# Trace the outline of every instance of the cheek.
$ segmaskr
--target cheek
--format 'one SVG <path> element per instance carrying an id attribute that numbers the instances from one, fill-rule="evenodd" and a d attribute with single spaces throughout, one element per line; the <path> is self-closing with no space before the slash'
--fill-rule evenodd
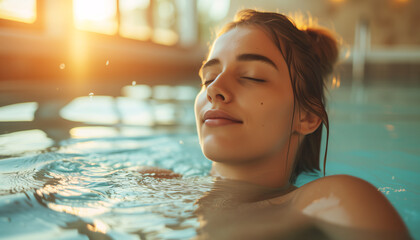
<path id="1" fill-rule="evenodd" d="M 201 117 L 203 113 L 203 109 L 206 105 L 208 101 L 207 100 L 207 95 L 205 90 L 201 90 L 196 97 L 194 105 L 195 118 L 196 122 L 196 126 L 200 144 L 202 143 L 202 136 L 201 131 L 203 122 L 202 121 Z"/>
<path id="2" fill-rule="evenodd" d="M 201 90 L 196 97 L 194 105 L 195 116 L 196 120 L 199 120 L 199 115 L 202 109 L 206 102 L 206 94 L 204 90 Z"/>
<path id="3" fill-rule="evenodd" d="M 256 111 L 255 114 L 254 125 L 256 133 L 261 142 L 275 142 L 273 138 L 278 138 L 282 136 L 288 137 L 290 135 L 292 127 L 293 105 L 293 99 L 276 99 L 274 100 L 262 100 L 258 101 L 255 107 Z"/>

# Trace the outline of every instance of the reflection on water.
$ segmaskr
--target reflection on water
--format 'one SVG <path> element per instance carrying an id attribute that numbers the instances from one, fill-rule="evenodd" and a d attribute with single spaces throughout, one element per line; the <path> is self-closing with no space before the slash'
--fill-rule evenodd
<path id="1" fill-rule="evenodd" d="M 13 121 L 33 121 L 34 119 L 34 114 L 37 108 L 38 108 L 38 104 L 35 102 L 28 102 L 24 103 L 19 103 L 0 107 L 0 122 Z"/>
<path id="2" fill-rule="evenodd" d="M 79 97 L 74 99 L 60 111 L 60 116 L 64 119 L 79 122 L 110 125 L 120 123 L 131 125 L 149 126 L 162 125 L 194 125 L 194 119 L 192 102 L 197 91 L 194 87 L 180 86 L 175 87 L 160 85 L 153 88 L 143 85 L 137 85 L 135 86 L 128 86 L 123 88 L 123 92 L 127 97 L 94 96 L 93 92 L 86 97 Z"/>
<path id="3" fill-rule="evenodd" d="M 16 132 L 0 135 L 0 155 L 7 156 L 19 154 L 22 154 L 26 152 L 32 152 L 41 151 L 46 149 L 53 145 L 53 140 L 46 136 L 45 132 L 37 129 L 32 129 L 34 130 L 29 130 Z"/>
<path id="4" fill-rule="evenodd" d="M 70 130 L 70 134 L 72 138 L 92 138 L 109 137 L 118 135 L 118 131 L 114 128 L 106 127 L 101 127 L 97 126 L 95 127 L 79 127 L 73 128 Z"/>
<path id="5" fill-rule="evenodd" d="M 170 239 L 174 236 L 183 239 L 193 237 L 197 226 L 194 220 L 194 203 L 207 189 L 212 179 L 198 176 L 205 175 L 209 169 L 209 162 L 203 159 L 194 134 L 141 137 L 123 137 L 103 138 L 92 141 L 92 139 L 73 139 L 62 143 L 62 147 L 55 152 L 33 156 L 4 159 L 0 161 L 0 180 L 2 184 L 0 194 L 0 212 L 4 221 L 0 222 L 3 236 L 18 237 L 30 236 L 35 225 L 39 232 L 44 232 L 43 238 L 54 238 L 54 236 L 65 236 L 70 232 L 76 230 L 89 236 L 93 233 L 101 233 L 113 238 L 137 238 L 134 236 L 147 236 L 151 238 Z M 184 179 L 157 179 L 152 176 L 141 173 L 142 166 L 156 166 L 184 173 Z M 60 230 L 51 232 L 51 219 Z M 38 220 L 34 223 L 31 216 L 35 216 Z"/>
<path id="6" fill-rule="evenodd" d="M 136 99 L 142 100 L 151 98 L 152 94 L 152 89 L 150 86 L 146 85 L 135 85 L 137 84 L 136 81 L 132 81 L 132 86 L 126 86 L 122 88 L 122 92 L 123 96 L 126 96 L 131 98 Z"/>
<path id="7" fill-rule="evenodd" d="M 178 239 L 187 239 L 196 235 L 197 222 L 194 216 L 194 202 L 206 189 L 212 179 L 196 177 L 206 175 L 209 170 L 209 161 L 205 160 L 200 151 L 195 133 L 193 110 L 193 99 L 197 89 L 189 87 L 161 87 L 154 88 L 134 83 L 120 97 L 100 96 L 92 93 L 68 101 L 58 100 L 13 104 L 0 108 L 0 119 L 4 120 L 0 142 L 0 190 L 0 225 L 1 237 L 13 238 L 64 239 L 85 239 L 85 237 L 107 239 L 137 239 L 141 238 Z M 156 166 L 182 173 L 186 179 L 156 179 L 150 175 L 140 173 L 144 166 Z M 165 89 L 170 97 L 157 99 L 159 89 Z M 24 125 L 11 124 L 10 121 L 26 121 Z M 177 133 L 181 134 L 168 135 L 168 132 Z"/>
<path id="8" fill-rule="evenodd" d="M 68 120 L 73 121 L 92 123 L 105 124 L 114 124 L 118 122 L 118 117 L 113 111 L 113 107 L 114 101 L 112 97 L 106 96 L 95 96 L 94 98 L 92 93 L 87 97 L 79 97 L 75 99 L 62 109 L 60 113 L 61 117 Z"/>

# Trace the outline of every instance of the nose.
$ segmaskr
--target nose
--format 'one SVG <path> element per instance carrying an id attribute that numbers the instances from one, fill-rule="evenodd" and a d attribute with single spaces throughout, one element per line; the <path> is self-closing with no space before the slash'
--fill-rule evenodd
<path id="1" fill-rule="evenodd" d="M 223 103 L 229 103 L 232 99 L 232 95 L 229 89 L 228 83 L 223 75 L 219 75 L 212 83 L 207 86 L 207 98 L 209 102 L 214 103 L 218 102 Z"/>

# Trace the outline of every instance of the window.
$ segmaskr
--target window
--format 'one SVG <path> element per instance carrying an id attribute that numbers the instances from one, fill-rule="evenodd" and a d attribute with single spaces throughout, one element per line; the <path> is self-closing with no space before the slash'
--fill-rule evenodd
<path id="1" fill-rule="evenodd" d="M 200 25 L 199 29 L 201 30 L 199 34 L 202 42 L 205 43 L 213 38 L 213 33 L 215 33 L 210 30 L 216 30 L 214 26 L 218 26 L 224 19 L 228 14 L 230 6 L 230 0 L 198 0 L 197 5 L 198 17 Z"/>
<path id="2" fill-rule="evenodd" d="M 176 45 L 183 46 L 190 46 L 198 43 L 199 38 L 205 43 L 211 35 L 209 30 L 222 21 L 227 14 L 230 4 L 230 0 L 77 0 L 69 1 L 53 0 L 49 1 L 25 0 L 0 0 L 0 26 L 5 27 L 34 29 L 55 26 L 56 24 L 46 21 L 54 21 L 54 17 L 65 17 L 66 19 L 60 19 L 57 24 L 66 28 L 64 31 L 75 29 L 102 34 L 144 41 L 154 42 L 158 44 L 172 46 Z M 73 19 L 67 19 L 67 14 L 73 14 L 68 17 Z M 73 7 L 72 11 L 67 10 Z"/>
<path id="3" fill-rule="evenodd" d="M 119 0 L 120 21 L 120 34 L 124 37 L 136 39 L 141 40 L 149 40 L 152 35 L 152 28 L 149 22 L 149 16 L 150 0 Z"/>
<path id="4" fill-rule="evenodd" d="M 0 18 L 15 21 L 26 23 L 33 23 L 35 22 L 37 17 L 36 4 L 36 0 L 0 0 Z"/>
<path id="5" fill-rule="evenodd" d="M 111 35 L 119 35 L 123 37 L 145 41 L 150 41 L 164 45 L 175 45 L 184 42 L 180 36 L 180 32 L 189 31 L 195 31 L 196 25 L 195 21 L 182 21 L 182 18 L 187 18 L 194 14 L 195 7 L 190 8 L 191 10 L 189 14 L 184 11 L 182 15 L 180 14 L 183 7 L 189 4 L 194 6 L 194 0 L 73 0 L 74 14 L 74 22 L 77 29 Z"/>
<path id="6" fill-rule="evenodd" d="M 168 45 L 172 45 L 178 42 L 178 30 L 177 21 L 178 16 L 176 6 L 174 0 L 156 0 L 153 15 L 153 21 L 154 29 L 152 39 L 155 42 L 162 44 Z"/>
<path id="7" fill-rule="evenodd" d="M 83 30 L 105 34 L 112 35 L 116 34 L 118 29 L 117 14 L 117 4 L 115 0 L 73 0 L 74 22 L 76 29 Z"/>

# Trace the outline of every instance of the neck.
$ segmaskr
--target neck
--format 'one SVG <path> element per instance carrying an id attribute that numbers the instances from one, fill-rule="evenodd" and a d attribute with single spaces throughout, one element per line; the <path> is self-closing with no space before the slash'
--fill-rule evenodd
<path id="1" fill-rule="evenodd" d="M 289 181 L 292 172 L 292 168 L 299 144 L 303 140 L 299 136 L 293 134 L 290 139 L 290 145 L 286 144 L 281 148 L 274 152 L 265 156 L 261 156 L 247 161 L 233 162 L 219 162 L 213 161 L 211 175 L 223 179 L 228 179 L 241 181 L 267 187 L 282 189 L 288 189 L 292 185 Z"/>
<path id="2" fill-rule="evenodd" d="M 277 158 L 273 158 L 269 159 L 248 162 L 244 163 L 231 163 L 213 162 L 211 173 L 212 176 L 218 177 L 222 179 L 228 179 L 241 181 L 255 184 L 257 185 L 275 188 L 286 189 L 292 185 L 289 182 L 290 175 L 292 167 L 292 161 L 289 162 L 286 167 L 286 161 L 278 161 L 281 160 Z"/>

